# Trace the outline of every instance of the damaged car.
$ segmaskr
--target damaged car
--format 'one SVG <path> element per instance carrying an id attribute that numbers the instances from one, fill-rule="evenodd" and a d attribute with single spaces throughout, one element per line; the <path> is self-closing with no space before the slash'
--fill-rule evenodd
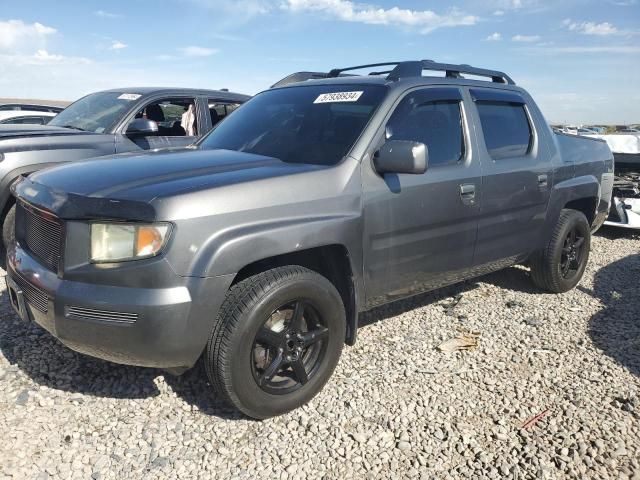
<path id="1" fill-rule="evenodd" d="M 621 134 L 599 135 L 595 137 L 606 141 L 613 153 L 615 161 L 615 176 L 613 186 L 613 197 L 610 212 L 605 224 L 609 226 L 636 230 L 640 230 L 640 134 Z"/>

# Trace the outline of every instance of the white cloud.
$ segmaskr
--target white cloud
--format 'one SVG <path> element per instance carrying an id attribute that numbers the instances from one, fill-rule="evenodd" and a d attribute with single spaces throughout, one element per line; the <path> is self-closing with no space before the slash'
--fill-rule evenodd
<path id="1" fill-rule="evenodd" d="M 109 48 L 112 50 L 120 50 L 124 49 L 128 47 L 128 45 L 120 41 L 118 41 L 114 40 Z"/>
<path id="2" fill-rule="evenodd" d="M 58 54 L 53 54 L 44 49 L 40 49 L 32 54 L 0 54 L 0 63 L 9 63 L 15 66 L 31 66 L 56 65 L 89 64 L 92 61 L 83 57 L 69 57 Z"/>
<path id="3" fill-rule="evenodd" d="M 502 36 L 501 33 L 497 32 L 495 32 L 484 39 L 487 41 L 500 41 L 502 40 Z"/>
<path id="4" fill-rule="evenodd" d="M 111 19 L 121 18 L 123 16 L 120 14 L 118 14 L 102 10 L 98 10 L 94 12 L 94 16 L 95 15 L 99 17 Z"/>
<path id="5" fill-rule="evenodd" d="M 534 12 L 549 8 L 548 2 L 545 2 L 541 0 L 485 0 L 485 4 L 489 7 L 496 9 L 494 14 L 502 15 L 507 11 Z"/>
<path id="6" fill-rule="evenodd" d="M 600 36 L 617 35 L 621 34 L 622 32 L 618 30 L 615 26 L 608 22 L 597 23 L 593 22 L 575 22 L 570 19 L 565 19 L 563 23 L 570 31 L 573 31 L 587 35 L 596 35 Z"/>
<path id="7" fill-rule="evenodd" d="M 206 57 L 211 56 L 218 53 L 218 49 L 209 48 L 197 46 L 189 46 L 178 49 L 184 56 L 191 57 Z"/>
<path id="8" fill-rule="evenodd" d="M 519 34 L 512 37 L 512 41 L 516 42 L 520 42 L 527 43 L 537 42 L 541 40 L 541 37 L 538 35 L 521 35 Z"/>
<path id="9" fill-rule="evenodd" d="M 376 6 L 356 3 L 349 0 L 287 0 L 282 4 L 282 9 L 294 13 L 319 13 L 341 21 L 415 28 L 422 33 L 428 33 L 438 28 L 477 24 L 479 19 L 475 16 L 465 14 L 456 9 L 451 10 L 447 13 L 441 15 L 429 10 L 413 10 L 394 7 L 387 9 Z"/>
<path id="10" fill-rule="evenodd" d="M 493 15 L 496 16 L 501 16 L 505 15 L 505 11 L 503 10 L 497 10 L 493 12 Z"/>
<path id="11" fill-rule="evenodd" d="M 0 51 L 4 50 L 19 51 L 33 51 L 34 48 L 43 48 L 46 44 L 47 37 L 57 33 L 56 29 L 37 22 L 29 24 L 19 20 L 9 20 L 7 21 L 0 21 Z"/>

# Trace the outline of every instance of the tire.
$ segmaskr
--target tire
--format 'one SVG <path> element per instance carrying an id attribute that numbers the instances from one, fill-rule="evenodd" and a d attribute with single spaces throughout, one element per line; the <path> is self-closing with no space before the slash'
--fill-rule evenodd
<path id="1" fill-rule="evenodd" d="M 204 359 L 207 374 L 216 392 L 249 417 L 262 419 L 286 413 L 308 402 L 320 391 L 330 377 L 338 362 L 345 339 L 346 327 L 346 316 L 341 296 L 331 282 L 317 273 L 300 266 L 286 266 L 272 269 L 245 279 L 231 287 L 221 307 L 208 342 Z"/>
<path id="2" fill-rule="evenodd" d="M 8 249 L 9 245 L 15 241 L 15 220 L 16 208 L 15 203 L 10 209 L 5 217 L 2 228 L 2 237 L 4 249 L 5 253 Z"/>
<path id="3" fill-rule="evenodd" d="M 569 209 L 563 209 L 546 247 L 532 256 L 531 263 L 531 276 L 533 281 L 539 288 L 555 293 L 564 293 L 575 287 L 581 279 L 587 264 L 589 255 L 591 238 L 591 229 L 586 217 L 582 212 Z"/>

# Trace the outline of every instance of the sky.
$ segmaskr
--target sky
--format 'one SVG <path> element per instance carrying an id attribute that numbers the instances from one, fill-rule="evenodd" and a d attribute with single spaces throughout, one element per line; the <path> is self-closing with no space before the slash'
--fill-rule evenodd
<path id="1" fill-rule="evenodd" d="M 102 89 L 138 86 L 175 86 L 209 88 L 227 88 L 241 93 L 256 94 L 290 73 L 303 70 L 326 71 L 332 68 L 377 62 L 428 59 L 451 63 L 463 63 L 505 71 L 532 94 L 550 123 L 624 124 L 640 123 L 640 0 L 461 0 L 453 3 L 437 0 L 167 0 L 82 0 L 0 0 L 0 97 L 36 98 L 74 100 L 85 94 Z"/>

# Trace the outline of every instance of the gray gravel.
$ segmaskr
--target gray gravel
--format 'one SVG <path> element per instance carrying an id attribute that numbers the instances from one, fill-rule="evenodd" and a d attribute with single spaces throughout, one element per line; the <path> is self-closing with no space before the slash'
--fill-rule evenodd
<path id="1" fill-rule="evenodd" d="M 579 288 L 565 295 L 540 294 L 531 286 L 525 268 L 515 268 L 370 312 L 363 318 L 357 346 L 346 349 L 332 380 L 311 404 L 282 417 L 261 422 L 245 419 L 212 396 L 200 367 L 178 379 L 154 370 L 116 365 L 75 354 L 38 327 L 20 322 L 8 309 L 3 289 L 0 330 L 0 478 L 214 478 L 425 478 L 554 478 L 640 479 L 640 237 L 607 230 L 595 237 L 589 268 Z M 480 332 L 479 345 L 475 350 L 450 354 L 440 353 L 435 347 L 458 333 L 458 328 Z M 528 430 L 521 427 L 527 419 L 546 411 L 546 415 Z"/>

